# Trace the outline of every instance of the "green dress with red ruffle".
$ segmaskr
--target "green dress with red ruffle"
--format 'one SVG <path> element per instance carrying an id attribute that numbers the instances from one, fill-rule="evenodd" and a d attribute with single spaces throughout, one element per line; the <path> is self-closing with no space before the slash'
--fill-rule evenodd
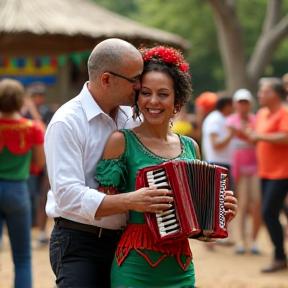
<path id="1" fill-rule="evenodd" d="M 144 214 L 136 211 L 129 211 L 129 218 L 127 222 L 127 227 L 118 245 L 112 266 L 111 275 L 111 288 L 154 288 L 158 287 L 173 288 L 189 288 L 194 287 L 195 280 L 194 267 L 188 239 L 181 240 L 170 243 L 164 242 L 160 244 L 156 243 L 154 238 L 145 220 Z M 155 154 L 144 146 L 137 137 L 131 130 L 121 130 L 124 134 L 126 143 L 125 151 L 123 155 L 116 159 L 107 159 L 101 160 L 97 167 L 95 177 L 101 186 L 114 187 L 122 193 L 135 191 L 135 182 L 137 171 L 142 168 L 163 163 L 173 159 L 163 158 Z M 179 135 L 181 146 L 181 154 L 172 160 L 181 159 L 196 159 L 196 151 L 193 142 L 187 137 Z"/>

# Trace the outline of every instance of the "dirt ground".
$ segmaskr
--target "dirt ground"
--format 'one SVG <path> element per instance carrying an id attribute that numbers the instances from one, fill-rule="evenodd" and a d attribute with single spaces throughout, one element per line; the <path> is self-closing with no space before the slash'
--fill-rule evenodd
<path id="1" fill-rule="evenodd" d="M 261 267 L 265 266 L 270 262 L 272 255 L 272 247 L 266 230 L 262 227 L 259 237 L 259 247 L 262 253 L 259 255 L 252 255 L 248 254 L 242 255 L 236 255 L 232 246 L 229 247 L 217 245 L 214 246 L 214 251 L 209 251 L 205 243 L 195 240 L 191 240 L 191 246 L 193 253 L 196 272 L 196 288 L 288 288 L 288 270 L 280 272 L 264 275 L 260 273 Z M 48 246 L 37 250 L 33 249 L 32 259 L 33 263 L 33 276 L 34 288 L 54 288 L 54 276 L 49 263 L 49 257 Z M 3 249 L 0 253 L 0 288 L 13 288 L 13 266 L 10 251 L 9 243 L 7 235 L 4 235 L 4 245 Z M 36 240 L 37 230 L 32 230 L 33 240 Z M 52 219 L 48 224 L 49 232 L 52 228 Z M 288 244 L 286 240 L 286 249 Z"/>

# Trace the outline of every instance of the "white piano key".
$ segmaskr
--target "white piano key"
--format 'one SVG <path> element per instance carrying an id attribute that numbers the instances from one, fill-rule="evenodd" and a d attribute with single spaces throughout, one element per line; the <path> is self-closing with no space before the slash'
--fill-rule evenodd
<path id="1" fill-rule="evenodd" d="M 176 209 L 170 209 L 163 212 L 155 214 L 157 215 L 162 216 L 163 216 L 173 213 L 175 210 Z"/>
<path id="2" fill-rule="evenodd" d="M 152 183 L 164 181 L 167 181 L 167 177 L 165 176 L 166 177 L 154 178 L 148 178 L 148 183 Z"/>
<path id="3" fill-rule="evenodd" d="M 148 171 L 146 175 L 147 175 L 147 179 L 149 177 L 154 177 L 154 178 L 162 175 L 166 175 L 165 170 L 163 169 L 159 170 L 153 171 Z"/>
<path id="4" fill-rule="evenodd" d="M 158 223 L 159 228 L 160 227 L 164 227 L 168 229 L 171 229 L 167 227 L 169 226 L 168 225 L 176 223 L 178 221 L 175 219 L 171 219 L 173 220 L 167 221 L 165 223 L 161 222 L 163 223 Z M 172 230 L 173 227 L 174 226 L 170 226 Z"/>
<path id="5" fill-rule="evenodd" d="M 167 236 L 173 233 L 180 231 L 178 228 L 177 230 L 169 231 L 168 233 L 164 232 L 160 232 L 160 236 L 162 237 Z"/>
<path id="6" fill-rule="evenodd" d="M 164 183 L 161 183 L 149 185 L 149 187 L 157 187 L 155 188 L 160 187 L 168 186 L 170 185 L 166 182 L 162 182 Z"/>
<path id="7" fill-rule="evenodd" d="M 177 223 L 176 224 L 169 226 L 169 230 L 176 228 L 178 228 L 179 227 Z M 166 230 L 168 230 L 167 228 Z"/>
<path id="8" fill-rule="evenodd" d="M 177 225 L 175 225 L 174 229 L 170 230 L 170 228 L 168 233 L 167 230 L 161 229 L 159 229 L 160 233 L 160 236 L 162 233 L 163 236 L 168 235 L 172 233 L 174 233 L 180 231 L 180 229 L 177 229 L 180 227 Z"/>
<path id="9" fill-rule="evenodd" d="M 175 214 L 171 214 L 169 215 L 168 215 L 164 217 L 158 217 L 156 214 L 157 223 L 159 221 L 160 222 L 164 222 L 168 219 L 174 218 L 175 219 L 176 219 L 176 215 Z"/>

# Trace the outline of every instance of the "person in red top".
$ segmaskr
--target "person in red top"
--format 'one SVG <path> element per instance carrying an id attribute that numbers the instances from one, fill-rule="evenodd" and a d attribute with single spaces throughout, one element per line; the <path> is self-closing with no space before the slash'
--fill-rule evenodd
<path id="1" fill-rule="evenodd" d="M 0 81 L 0 182 L 0 214 L 7 227 L 11 245 L 15 270 L 15 274 L 14 287 L 21 288 L 32 288 L 31 249 L 31 209 L 30 194 L 28 190 L 27 181 L 30 171 L 34 173 L 38 173 L 42 170 L 45 163 L 45 158 L 43 145 L 44 139 L 44 135 L 40 127 L 33 121 L 22 117 L 20 113 L 24 98 L 24 88 L 20 82 L 10 79 L 4 79 Z"/>
<path id="2" fill-rule="evenodd" d="M 274 258 L 271 264 L 261 270 L 265 273 L 285 269 L 287 268 L 287 258 L 285 254 L 283 230 L 279 218 L 279 214 L 283 206 L 284 200 L 288 192 L 288 112 L 288 107 L 284 102 L 287 96 L 287 92 L 281 79 L 275 78 L 262 78 L 259 83 L 259 87 L 258 96 L 260 104 L 263 107 L 258 111 L 254 131 L 248 131 L 249 139 L 256 142 L 256 151 L 258 163 L 259 175 L 261 179 L 262 193 L 262 216 L 267 228 L 275 249 L 274 254 Z"/>

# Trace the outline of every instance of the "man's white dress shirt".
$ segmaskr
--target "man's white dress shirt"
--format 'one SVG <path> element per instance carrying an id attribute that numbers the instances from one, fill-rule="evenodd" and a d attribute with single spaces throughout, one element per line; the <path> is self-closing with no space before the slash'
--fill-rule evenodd
<path id="1" fill-rule="evenodd" d="M 217 141 L 222 142 L 228 135 L 228 130 L 225 123 L 226 118 L 219 110 L 215 110 L 209 114 L 205 119 L 202 126 L 202 146 L 203 158 L 208 162 L 215 163 L 219 163 L 229 165 L 231 165 L 232 154 L 233 152 L 233 148 L 230 141 L 224 148 L 218 150 L 214 149 L 211 139 L 211 134 L 217 134 Z"/>
<path id="2" fill-rule="evenodd" d="M 133 110 L 129 107 L 120 107 L 117 117 L 117 124 L 106 114 L 101 109 L 94 100 L 87 87 L 86 82 L 80 94 L 60 107 L 53 117 L 47 128 L 44 145 L 49 179 L 51 185 L 51 189 L 48 193 L 46 208 L 46 212 L 49 217 L 55 218 L 60 216 L 67 219 L 82 223 L 110 229 L 119 229 L 126 225 L 126 214 L 121 214 L 103 217 L 98 220 L 94 219 L 95 213 L 106 195 L 96 190 L 99 186 L 94 177 L 96 167 L 101 158 L 106 142 L 110 134 L 117 129 L 130 128 L 137 125 L 131 118 Z"/>

